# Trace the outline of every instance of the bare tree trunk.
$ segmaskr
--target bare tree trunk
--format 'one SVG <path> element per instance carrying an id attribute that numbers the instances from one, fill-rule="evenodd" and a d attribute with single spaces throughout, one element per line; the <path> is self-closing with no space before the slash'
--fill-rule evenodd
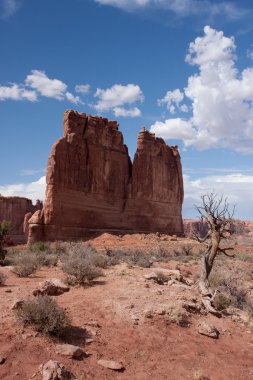
<path id="1" fill-rule="evenodd" d="M 222 315 L 212 307 L 211 303 L 215 294 L 211 288 L 209 280 L 209 276 L 212 270 L 215 258 L 218 252 L 220 240 L 219 236 L 214 232 L 211 237 L 211 243 L 208 247 L 203 256 L 202 263 L 200 278 L 199 282 L 199 286 L 202 297 L 202 301 L 207 310 L 211 313 L 219 317 Z"/>

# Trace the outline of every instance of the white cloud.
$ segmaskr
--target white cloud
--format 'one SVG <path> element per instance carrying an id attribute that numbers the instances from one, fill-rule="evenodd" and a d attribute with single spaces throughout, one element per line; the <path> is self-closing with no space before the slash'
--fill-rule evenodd
<path id="1" fill-rule="evenodd" d="M 34 203 L 37 199 L 44 200 L 45 195 L 46 183 L 46 177 L 44 176 L 35 181 L 30 183 L 26 183 L 6 185 L 0 185 L 0 194 L 4 196 L 17 196 L 26 197 L 33 200 Z"/>
<path id="2" fill-rule="evenodd" d="M 14 14 L 16 11 L 18 7 L 17 0 L 2 0 L 2 18 L 7 18 Z"/>
<path id="3" fill-rule="evenodd" d="M 201 149 L 207 149 L 213 147 L 221 148 L 219 147 L 231 148 L 239 152 L 249 154 L 253 154 L 253 67 L 248 67 L 241 72 L 236 68 L 235 63 L 236 58 L 235 53 L 236 48 L 234 38 L 225 37 L 223 33 L 206 26 L 204 29 L 204 36 L 196 38 L 189 46 L 189 51 L 186 57 L 186 61 L 192 65 L 197 65 L 199 72 L 189 77 L 187 86 L 184 90 L 184 96 L 191 102 L 192 114 L 189 119 L 181 119 L 181 123 L 177 118 L 169 119 L 164 122 L 157 122 L 150 127 L 152 131 L 165 138 L 169 138 L 182 139 L 187 147 L 191 145 Z M 173 94 L 180 90 L 168 91 L 168 94 Z M 187 133 L 184 132 L 187 124 Z"/>
<path id="4" fill-rule="evenodd" d="M 168 119 L 163 122 L 157 121 L 155 123 L 151 128 L 151 132 L 163 137 L 165 139 L 180 139 L 188 141 L 192 138 L 192 135 L 193 131 L 192 126 L 190 122 L 182 119 L 180 118 L 177 118 L 173 119 Z"/>
<path id="5" fill-rule="evenodd" d="M 116 116 L 128 116 L 132 117 L 140 115 L 140 110 L 136 107 L 128 110 L 123 106 L 127 105 L 131 105 L 137 102 L 143 102 L 144 98 L 143 94 L 139 86 L 132 84 L 123 85 L 119 84 L 116 84 L 106 90 L 98 88 L 94 96 L 99 99 L 97 103 L 94 106 L 95 109 L 100 112 L 107 111 L 113 111 Z"/>
<path id="6" fill-rule="evenodd" d="M 230 1 L 219 1 L 217 2 L 209 0 L 95 0 L 95 2 L 104 5 L 109 5 L 117 7 L 126 11 L 149 9 L 151 10 L 156 9 L 164 11 L 168 11 L 172 12 L 176 15 L 182 17 L 187 17 L 187 16 L 204 14 L 208 17 L 214 17 L 220 15 L 226 18 L 231 20 L 238 19 L 245 15 L 248 11 L 238 7 Z"/>
<path id="7" fill-rule="evenodd" d="M 81 93 L 85 94 L 89 92 L 90 90 L 90 85 L 88 84 L 83 84 L 81 85 L 77 85 L 75 86 L 75 90 L 77 93 Z"/>
<path id="8" fill-rule="evenodd" d="M 12 84 L 9 86 L 0 86 L 0 101 L 9 100 L 26 100 L 31 101 L 33 102 L 37 100 L 37 96 L 36 92 L 32 90 L 28 90 L 21 86 L 16 84 Z"/>
<path id="9" fill-rule="evenodd" d="M 128 110 L 122 107 L 118 107 L 114 108 L 114 113 L 115 117 L 137 117 L 141 115 L 141 113 L 140 109 L 136 107 L 128 109 Z"/>
<path id="10" fill-rule="evenodd" d="M 33 102 L 37 100 L 39 96 L 56 99 L 61 101 L 66 99 L 72 103 L 76 105 L 83 103 L 79 96 L 75 96 L 67 90 L 67 85 L 60 80 L 56 79 L 50 79 L 44 71 L 36 70 L 32 70 L 30 74 L 26 78 L 23 84 L 19 84 L 13 83 L 8 86 L 0 86 L 0 101 L 9 100 L 27 100 Z M 79 92 L 83 93 L 88 91 L 88 85 L 80 85 L 75 87 L 79 90 Z"/>
<path id="11" fill-rule="evenodd" d="M 183 207 L 184 209 L 184 217 L 196 217 L 198 212 L 194 210 L 194 204 L 200 204 L 200 199 L 201 195 L 214 191 L 219 194 L 223 194 L 227 198 L 231 206 L 235 205 L 235 217 L 237 218 L 252 219 L 253 211 L 253 176 L 247 175 L 240 173 L 233 173 L 235 174 L 223 175 L 212 175 L 192 180 L 189 175 L 184 175 L 185 198 Z"/>
<path id="12" fill-rule="evenodd" d="M 66 99 L 72 103 L 76 105 L 83 104 L 83 103 L 80 98 L 79 96 L 75 96 L 71 93 L 70 92 L 66 92 Z"/>
<path id="13" fill-rule="evenodd" d="M 25 81 L 26 85 L 34 89 L 39 92 L 40 95 L 51 98 L 54 98 L 58 100 L 63 100 L 64 98 L 67 87 L 67 85 L 61 81 L 57 79 L 49 79 L 45 73 L 44 71 L 34 70 L 30 71 L 32 73 L 27 76 Z"/>
<path id="14" fill-rule="evenodd" d="M 180 105 L 184 98 L 184 93 L 179 90 L 180 89 L 176 89 L 173 91 L 167 91 L 166 95 L 162 99 L 158 99 L 158 105 L 163 106 L 161 105 L 165 104 L 169 112 L 173 114 L 176 112 L 176 109 L 179 109 Z"/>

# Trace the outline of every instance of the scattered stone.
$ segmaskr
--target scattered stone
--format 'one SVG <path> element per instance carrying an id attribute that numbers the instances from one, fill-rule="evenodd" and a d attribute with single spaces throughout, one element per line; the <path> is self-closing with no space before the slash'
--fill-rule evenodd
<path id="1" fill-rule="evenodd" d="M 212 338 L 214 339 L 218 339 L 220 333 L 216 327 L 206 322 L 201 322 L 198 326 L 198 333 Z"/>
<path id="2" fill-rule="evenodd" d="M 47 294 L 47 295 L 54 296 L 60 295 L 64 293 L 65 292 L 69 291 L 69 287 L 65 284 L 59 279 L 48 279 L 50 280 L 45 280 L 45 281 L 39 284 L 39 288 L 35 289 L 33 292 L 33 294 L 34 296 Z"/>
<path id="3" fill-rule="evenodd" d="M 12 290 L 10 289 L 6 289 L 5 292 L 8 293 L 12 293 Z"/>
<path id="4" fill-rule="evenodd" d="M 4 364 L 6 360 L 6 358 L 1 356 L 0 357 L 0 365 Z"/>
<path id="5" fill-rule="evenodd" d="M 184 302 L 183 304 L 182 302 L 182 307 L 188 312 L 190 313 L 197 314 L 201 313 L 202 309 L 201 305 L 193 302 Z"/>
<path id="6" fill-rule="evenodd" d="M 97 363 L 102 366 L 106 368 L 111 369 L 117 371 L 124 370 L 125 368 L 122 363 L 111 360 L 109 360 L 100 359 Z"/>
<path id="7" fill-rule="evenodd" d="M 145 278 L 149 280 L 156 279 L 157 279 L 158 276 L 157 275 L 155 272 L 151 272 L 151 273 L 144 275 Z"/>
<path id="8" fill-rule="evenodd" d="M 56 353 L 61 354 L 59 355 L 67 356 L 73 358 L 79 358 L 83 356 L 84 354 L 84 352 L 80 347 L 69 344 L 58 344 L 60 345 L 56 345 Z"/>
<path id="9" fill-rule="evenodd" d="M 86 325 L 98 328 L 101 328 L 101 325 L 95 320 L 90 320 L 92 321 L 88 321 L 86 324 Z"/>
<path id="10" fill-rule="evenodd" d="M 73 374 L 66 370 L 64 366 L 60 363 L 56 361 L 50 360 L 48 362 L 43 365 L 40 366 L 40 370 L 42 374 L 42 380 L 75 380 L 75 376 Z"/>
<path id="11" fill-rule="evenodd" d="M 158 277 L 158 273 L 162 273 L 164 275 L 168 277 L 168 279 L 180 281 L 180 282 L 184 281 L 183 277 L 180 271 L 176 269 L 177 270 L 173 270 L 157 267 L 159 268 L 155 268 L 155 273 L 154 271 L 144 275 L 144 278 L 148 280 L 156 280 Z"/>
<path id="12" fill-rule="evenodd" d="M 86 338 L 85 340 L 85 344 L 89 344 L 95 341 L 93 340 L 95 339 L 90 338 Z"/>

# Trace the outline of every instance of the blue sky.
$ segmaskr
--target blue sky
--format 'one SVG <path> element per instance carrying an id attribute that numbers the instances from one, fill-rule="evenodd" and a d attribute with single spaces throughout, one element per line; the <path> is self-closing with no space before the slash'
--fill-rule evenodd
<path id="1" fill-rule="evenodd" d="M 133 159 L 138 131 L 144 126 L 165 139 L 168 144 L 179 144 L 183 167 L 185 188 L 184 217 L 196 217 L 193 206 L 204 192 L 215 190 L 228 196 L 230 202 L 236 205 L 236 217 L 252 220 L 253 213 L 253 1 L 169 0 L 60 0 L 0 0 L 0 37 L 1 51 L 0 68 L 1 162 L 0 193 L 4 195 L 18 195 L 42 199 L 45 188 L 45 174 L 46 162 L 52 145 L 62 134 L 62 115 L 64 110 L 72 108 L 82 112 L 101 115 L 118 120 Z"/>

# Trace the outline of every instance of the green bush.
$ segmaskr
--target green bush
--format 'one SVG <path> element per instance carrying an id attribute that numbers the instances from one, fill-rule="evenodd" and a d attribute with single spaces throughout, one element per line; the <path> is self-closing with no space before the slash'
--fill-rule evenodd
<path id="1" fill-rule="evenodd" d="M 47 334 L 59 335 L 69 324 L 69 321 L 66 315 L 64 310 L 60 308 L 54 300 L 46 295 L 41 296 L 37 296 L 36 298 L 31 300 L 29 299 L 24 302 L 20 308 L 15 311 L 16 318 L 25 326 L 28 325 L 33 327 L 36 331 Z"/>

